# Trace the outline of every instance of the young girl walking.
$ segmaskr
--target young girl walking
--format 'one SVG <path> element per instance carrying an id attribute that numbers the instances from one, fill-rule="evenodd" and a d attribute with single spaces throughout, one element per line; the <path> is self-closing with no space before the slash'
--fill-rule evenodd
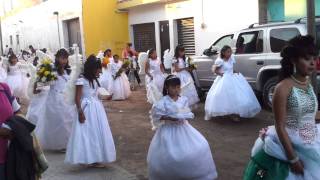
<path id="1" fill-rule="evenodd" d="M 154 102 L 158 100 L 158 98 L 154 96 L 156 96 L 163 91 L 163 86 L 165 78 L 164 71 L 164 67 L 160 59 L 157 58 L 157 54 L 155 49 L 151 49 L 148 53 L 148 57 L 149 59 L 147 60 L 145 68 L 146 78 L 147 98 L 149 103 L 153 104 Z"/>
<path id="2" fill-rule="evenodd" d="M 112 95 L 112 100 L 124 100 L 128 98 L 131 94 L 130 85 L 124 69 L 123 70 L 120 74 L 120 71 L 118 71 L 122 68 L 123 62 L 119 60 L 119 56 L 114 54 L 113 61 L 111 64 L 111 70 L 113 78 Z"/>
<path id="3" fill-rule="evenodd" d="M 238 121 L 242 118 L 252 118 L 261 111 L 261 107 L 252 89 L 249 84 L 246 80 L 241 74 L 234 71 L 233 67 L 236 62 L 234 57 L 232 53 L 231 47 L 225 45 L 221 50 L 219 58 L 215 62 L 213 68 L 213 72 L 218 75 L 215 80 L 208 93 L 205 104 L 205 120 L 209 120 L 213 117 L 222 116 L 232 116 L 234 121 Z"/>
<path id="4" fill-rule="evenodd" d="M 67 145 L 68 139 L 70 135 L 72 124 L 74 117 L 74 106 L 68 105 L 65 98 L 64 93 L 71 71 L 68 62 L 69 53 L 64 49 L 59 49 L 55 56 L 55 66 L 57 70 L 57 79 L 52 83 L 43 107 L 38 107 L 43 109 L 38 113 L 44 113 L 38 121 L 35 132 L 43 149 L 50 150 L 60 150 L 64 151 Z M 34 88 L 34 92 L 39 93 L 36 82 Z"/>
<path id="5" fill-rule="evenodd" d="M 195 105 L 196 104 L 200 101 L 198 95 L 197 91 L 194 84 L 194 81 L 189 71 L 190 69 L 190 65 L 187 58 L 185 54 L 185 50 L 183 46 L 178 45 L 175 50 L 174 58 L 173 63 L 173 69 L 175 74 L 180 78 L 182 86 L 186 86 L 186 88 L 183 88 L 182 95 L 188 98 L 189 104 L 191 106 Z"/>
<path id="6" fill-rule="evenodd" d="M 180 87 L 181 83 L 179 78 L 175 75 L 171 75 L 166 78 L 164 85 L 163 96 L 160 101 L 153 105 L 151 112 L 151 120 L 156 132 L 150 145 L 147 159 L 149 172 L 149 180 L 171 180 L 182 179 L 205 180 L 212 180 L 217 178 L 217 174 L 215 164 L 213 160 L 209 145 L 205 138 L 187 122 L 194 118 L 194 114 L 190 110 L 187 97 L 180 96 Z"/>
<path id="7" fill-rule="evenodd" d="M 70 137 L 66 154 L 65 162 L 73 164 L 81 164 L 92 165 L 98 167 L 104 166 L 104 164 L 112 162 L 116 160 L 116 154 L 114 142 L 103 105 L 98 98 L 97 88 L 101 86 L 98 80 L 101 69 L 101 62 L 97 60 L 95 56 L 91 54 L 84 65 L 84 70 L 83 77 L 79 78 L 76 83 L 76 97 L 75 99 L 78 112 L 78 115 L 73 124 L 72 132 Z"/>
<path id="8" fill-rule="evenodd" d="M 27 90 L 29 80 L 27 77 L 26 73 L 24 73 L 22 69 L 25 68 L 27 68 L 27 66 L 19 62 L 17 57 L 15 57 L 17 56 L 13 54 L 8 57 L 9 64 L 7 68 L 7 75 L 6 82 L 9 86 L 14 96 L 18 98 L 18 101 L 22 99 L 28 99 Z"/>

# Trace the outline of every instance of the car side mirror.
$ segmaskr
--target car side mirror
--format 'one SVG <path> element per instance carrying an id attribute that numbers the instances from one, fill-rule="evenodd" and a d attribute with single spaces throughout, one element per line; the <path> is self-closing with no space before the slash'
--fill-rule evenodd
<path id="1" fill-rule="evenodd" d="M 211 46 L 211 47 L 207 49 L 202 53 L 207 56 L 212 56 L 218 54 L 219 48 L 220 47 L 215 46 Z"/>

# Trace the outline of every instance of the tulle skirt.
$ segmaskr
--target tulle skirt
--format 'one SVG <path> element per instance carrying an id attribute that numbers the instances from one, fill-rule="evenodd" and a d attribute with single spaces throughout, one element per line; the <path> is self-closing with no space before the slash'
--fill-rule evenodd
<path id="1" fill-rule="evenodd" d="M 18 74 L 11 75 L 7 75 L 7 77 L 6 82 L 10 88 L 14 96 L 18 97 L 19 98 L 28 99 L 28 90 L 29 78 L 27 78 L 24 74 L 20 73 L 16 73 Z"/>
<path id="2" fill-rule="evenodd" d="M 1 63 L 0 65 L 0 82 L 4 83 L 5 81 L 6 83 L 7 75 L 6 70 L 5 69 L 1 67 Z"/>
<path id="3" fill-rule="evenodd" d="M 66 154 L 65 162 L 73 164 L 81 164 L 104 163 L 108 163 L 112 162 L 116 160 L 116 154 L 115 147 L 111 131 L 109 125 L 105 110 L 102 104 L 98 99 L 92 98 L 86 98 L 82 100 L 81 105 L 83 109 L 86 121 L 82 124 L 79 122 L 78 117 L 74 119 L 71 136 L 69 140 L 68 146 Z"/>
<path id="4" fill-rule="evenodd" d="M 147 158 L 149 173 L 149 180 L 175 180 L 179 179 L 206 180 L 212 180 L 217 178 L 217 173 L 209 145 L 205 138 L 187 122 L 179 125 L 167 124 L 162 125 L 156 132 L 150 145 Z"/>
<path id="5" fill-rule="evenodd" d="M 108 92 L 112 93 L 113 81 L 113 79 L 111 71 L 108 69 L 103 68 L 103 72 L 99 79 L 99 81 L 101 85 L 101 87 L 102 87 L 108 91 Z"/>
<path id="6" fill-rule="evenodd" d="M 294 149 L 298 156 L 302 162 L 304 167 L 304 176 L 294 174 L 293 172 L 289 171 L 289 174 L 286 180 L 315 180 L 319 179 L 320 175 L 320 137 L 318 133 L 314 142 L 310 143 L 305 143 L 300 136 L 300 132 L 292 129 L 287 129 L 288 134 L 291 141 Z M 258 138 L 252 150 L 252 157 L 258 152 L 263 149 L 267 154 L 273 157 L 283 161 L 288 161 L 287 158 L 286 153 L 279 139 L 274 126 L 270 126 L 268 129 L 267 134 L 264 141 L 261 140 L 261 138 Z M 317 132 L 320 132 L 320 125 L 317 125 Z"/>
<path id="7" fill-rule="evenodd" d="M 188 71 L 182 71 L 175 74 L 180 78 L 181 82 L 182 92 L 181 90 L 181 95 L 186 97 L 188 98 L 189 106 L 192 106 L 196 104 L 200 101 L 198 95 L 197 91 L 195 87 L 193 79 L 191 75 Z"/>
<path id="8" fill-rule="evenodd" d="M 116 78 L 113 82 L 112 91 L 112 100 L 124 100 L 128 98 L 131 94 L 130 85 L 127 76 L 126 77 L 125 73 L 122 73 L 120 77 Z"/>
<path id="9" fill-rule="evenodd" d="M 224 74 L 223 77 L 219 76 L 216 78 L 207 95 L 205 106 L 206 120 L 208 120 L 212 117 L 230 115 L 234 114 L 244 118 L 251 118 L 261 111 L 261 107 L 252 89 L 248 83 L 245 79 L 241 74 Z"/>
<path id="10" fill-rule="evenodd" d="M 76 109 L 74 105 L 68 105 L 64 98 L 64 94 L 57 92 L 53 90 L 50 90 L 46 99 L 46 101 L 43 107 L 43 112 L 42 110 L 43 115 L 41 115 L 41 119 L 38 120 L 35 132 L 38 138 L 40 143 L 45 150 L 59 150 L 66 149 L 72 126 L 72 123 L 75 118 L 76 113 Z"/>
<path id="11" fill-rule="evenodd" d="M 43 117 L 44 113 L 43 113 L 45 108 L 47 96 L 49 91 L 49 88 L 45 89 L 44 89 L 38 94 L 33 95 L 33 96 L 30 101 L 30 102 L 26 116 L 26 117 L 29 121 L 35 125 L 37 125 L 37 121 L 45 119 Z"/>
<path id="12" fill-rule="evenodd" d="M 153 80 L 151 80 L 149 76 L 146 75 L 146 81 L 147 97 L 147 101 L 152 104 L 153 104 L 159 101 L 162 96 L 163 92 L 163 88 L 165 79 L 165 75 L 161 73 L 162 74 L 158 73 L 160 74 L 154 74 L 153 76 Z"/>

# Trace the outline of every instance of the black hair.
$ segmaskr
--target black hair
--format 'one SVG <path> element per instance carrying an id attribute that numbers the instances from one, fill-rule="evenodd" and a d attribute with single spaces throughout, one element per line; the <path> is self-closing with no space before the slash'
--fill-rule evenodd
<path id="1" fill-rule="evenodd" d="M 127 46 L 132 47 L 132 43 L 127 43 Z"/>
<path id="2" fill-rule="evenodd" d="M 44 48 L 39 51 L 42 51 L 44 53 L 48 52 L 47 51 L 47 50 L 48 49 Z"/>
<path id="3" fill-rule="evenodd" d="M 163 96 L 169 95 L 168 94 L 168 87 L 171 86 L 176 86 L 181 85 L 181 81 L 180 80 L 177 76 L 174 75 L 170 75 L 165 79 L 164 83 L 163 92 Z"/>
<path id="4" fill-rule="evenodd" d="M 66 49 L 60 49 L 60 51 L 59 49 L 55 55 L 55 68 L 56 68 L 59 75 L 61 75 L 64 73 L 59 70 L 59 58 L 68 58 L 69 56 L 69 54 Z M 68 76 L 71 72 L 71 68 L 69 64 L 69 62 L 67 62 L 66 67 L 65 65 L 64 70 L 67 72 Z"/>
<path id="5" fill-rule="evenodd" d="M 9 63 L 12 64 L 12 60 L 15 59 L 19 60 L 18 59 L 17 56 L 14 54 L 10 54 L 8 58 Z"/>
<path id="6" fill-rule="evenodd" d="M 227 45 L 223 46 L 223 47 L 220 51 L 220 58 L 223 58 L 221 59 L 225 58 L 225 55 L 224 55 L 226 51 L 230 49 L 231 51 L 231 47 Z"/>
<path id="7" fill-rule="evenodd" d="M 120 55 L 117 54 L 113 55 L 114 60 L 115 59 L 120 57 L 118 56 Z"/>
<path id="8" fill-rule="evenodd" d="M 104 58 L 106 56 L 108 52 L 111 52 L 111 49 L 106 49 L 104 52 Z"/>
<path id="9" fill-rule="evenodd" d="M 151 58 L 151 56 L 153 53 L 153 52 L 157 51 L 155 49 L 151 48 L 148 53 L 148 58 Z"/>
<path id="10" fill-rule="evenodd" d="M 179 56 L 179 52 L 184 51 L 185 51 L 185 49 L 182 45 L 178 45 L 175 50 L 175 51 L 174 57 L 178 60 Z M 185 54 L 184 53 L 184 56 L 182 58 L 185 62 L 186 58 Z"/>
<path id="11" fill-rule="evenodd" d="M 97 77 L 96 76 L 96 72 L 97 70 L 102 68 L 101 61 L 96 58 L 96 56 L 92 55 L 90 55 L 87 59 L 84 65 L 84 71 L 83 76 L 89 81 L 91 86 L 94 88 L 94 82 L 95 80 L 97 84 L 99 88 L 100 86 L 100 84 Z"/>
<path id="12" fill-rule="evenodd" d="M 297 62 L 299 58 L 307 58 L 310 56 L 318 56 L 318 52 L 316 46 L 314 42 L 314 38 L 311 35 L 303 36 L 300 35 L 295 37 L 289 41 L 286 47 L 284 47 L 280 54 L 282 58 L 281 63 L 280 61 L 281 67 L 279 75 L 279 81 L 283 80 L 293 75 L 294 71 L 294 66 L 293 62 Z"/>

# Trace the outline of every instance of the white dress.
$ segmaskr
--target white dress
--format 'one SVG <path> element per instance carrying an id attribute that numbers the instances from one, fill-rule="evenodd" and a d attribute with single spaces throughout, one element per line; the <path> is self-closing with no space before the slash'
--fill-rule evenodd
<path id="1" fill-rule="evenodd" d="M 44 107 L 46 104 L 46 100 L 48 95 L 49 89 L 49 87 L 47 86 L 43 88 L 42 88 L 40 93 L 38 94 L 34 94 L 31 99 L 29 104 L 26 116 L 27 120 L 36 125 L 38 121 L 43 119 L 44 112 L 43 114 Z"/>
<path id="2" fill-rule="evenodd" d="M 113 83 L 113 79 L 111 69 L 111 64 L 109 63 L 106 68 L 104 68 L 102 69 L 102 73 L 99 79 L 100 85 L 109 92 L 112 93 L 113 89 L 112 91 Z"/>
<path id="3" fill-rule="evenodd" d="M 261 107 L 251 87 L 246 80 L 241 74 L 234 73 L 233 67 L 236 62 L 233 55 L 227 62 L 222 59 L 218 58 L 215 62 L 215 66 L 216 64 L 220 69 L 221 73 L 223 73 L 223 76 L 217 76 L 207 95 L 205 106 L 205 119 L 209 120 L 213 117 L 231 115 L 238 115 L 244 118 L 251 118 L 261 111 Z"/>
<path id="4" fill-rule="evenodd" d="M 188 104 L 188 99 L 185 97 L 181 97 L 176 101 L 172 100 L 169 96 L 164 96 L 158 103 L 154 104 L 151 113 L 152 123 L 157 129 L 150 145 L 147 158 L 149 173 L 149 180 L 176 180 L 180 179 L 205 180 L 212 180 L 217 178 L 217 173 L 208 142 L 197 130 L 190 125 L 186 119 L 190 119 L 194 118 L 194 114 L 191 111 Z M 163 116 L 168 116 L 179 119 L 178 123 L 171 123 L 167 122 L 165 123 L 159 120 Z"/>
<path id="5" fill-rule="evenodd" d="M 181 87 L 185 87 L 182 89 L 181 95 L 187 97 L 189 102 L 189 105 L 192 106 L 196 104 L 200 101 L 198 95 L 197 91 L 194 84 L 194 81 L 189 71 L 183 70 L 184 71 L 176 72 L 174 73 L 180 78 L 181 82 Z M 181 68 L 186 68 L 187 66 L 186 62 L 181 58 L 177 59 L 179 60 L 174 59 L 173 62 L 174 63 L 178 63 L 178 67 Z"/>
<path id="6" fill-rule="evenodd" d="M 66 163 L 75 164 L 109 163 L 116 160 L 116 154 L 115 147 L 111 131 L 109 125 L 105 110 L 101 102 L 98 98 L 97 88 L 98 88 L 97 84 L 98 83 L 94 82 L 94 89 L 86 78 L 79 78 L 75 85 L 82 86 L 81 106 L 83 110 L 85 117 L 85 121 L 82 125 L 79 121 L 78 116 L 74 119 L 72 131 L 68 144 L 65 161 Z"/>
<path id="7" fill-rule="evenodd" d="M 307 88 L 309 89 L 305 90 L 295 87 L 293 87 L 288 98 L 287 107 L 287 114 L 286 129 L 294 150 L 299 158 L 302 162 L 304 167 L 304 176 L 297 175 L 290 171 L 286 180 L 318 180 L 320 177 L 320 133 L 320 125 L 316 125 L 315 119 L 316 113 L 318 109 L 318 105 L 316 96 L 311 85 Z M 276 131 L 275 126 L 270 126 L 267 131 L 264 141 L 258 138 L 252 150 L 252 156 L 253 156 L 262 149 L 269 155 L 283 161 L 288 161 L 285 151 L 279 139 Z"/>
<path id="8" fill-rule="evenodd" d="M 74 105 L 68 105 L 65 98 L 64 93 L 69 76 L 65 73 L 64 75 L 58 75 L 57 80 L 52 83 L 45 102 L 42 109 L 38 111 L 44 114 L 42 115 L 38 115 L 42 118 L 38 120 L 36 127 L 35 132 L 43 149 L 50 150 L 61 150 L 66 148 L 72 127 L 72 123 L 75 117 L 76 110 Z"/>
<path id="9" fill-rule="evenodd" d="M 122 73 L 119 77 L 114 80 L 113 79 L 112 94 L 112 100 L 124 100 L 128 98 L 131 94 L 130 85 L 128 79 L 128 78 L 125 73 L 126 72 L 122 72 Z M 115 76 L 116 74 L 122 66 L 123 63 L 120 61 L 117 62 L 119 63 L 112 62 L 111 64 L 111 68 L 112 76 Z"/>
<path id="10" fill-rule="evenodd" d="M 155 60 L 150 59 L 148 60 L 149 64 L 149 72 L 152 76 L 153 78 L 153 81 L 147 74 L 145 77 L 147 93 L 147 98 L 148 102 L 152 104 L 158 101 L 162 96 L 163 88 L 165 79 L 165 75 L 164 74 L 161 70 L 161 62 L 159 59 Z"/>
<path id="11" fill-rule="evenodd" d="M 19 98 L 28 98 L 27 92 L 29 80 L 29 78 L 27 78 L 26 74 L 23 70 L 22 68 L 23 66 L 24 65 L 18 62 L 16 65 L 10 65 L 8 68 L 9 72 L 8 70 L 6 81 L 6 82 L 9 86 L 14 96 L 18 97 Z"/>

